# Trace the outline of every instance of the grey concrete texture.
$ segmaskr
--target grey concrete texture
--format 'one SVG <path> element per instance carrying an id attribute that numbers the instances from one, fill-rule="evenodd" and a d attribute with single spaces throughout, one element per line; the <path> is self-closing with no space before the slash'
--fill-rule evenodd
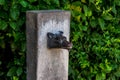
<path id="1" fill-rule="evenodd" d="M 27 80 L 68 80 L 68 68 L 69 54 L 68 50 L 64 49 L 48 49 L 47 46 L 47 32 L 50 32 L 55 33 L 59 31 L 63 31 L 65 36 L 66 36 L 68 41 L 69 41 L 70 27 L 70 13 L 69 11 L 57 10 L 44 10 L 42 11 L 27 11 L 26 14 L 26 26 L 27 44 L 27 61 L 26 59 L 27 65 Z"/>

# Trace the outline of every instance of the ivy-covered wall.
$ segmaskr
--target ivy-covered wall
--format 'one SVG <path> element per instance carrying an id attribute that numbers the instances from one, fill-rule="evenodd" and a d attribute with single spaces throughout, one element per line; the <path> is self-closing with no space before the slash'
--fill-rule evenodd
<path id="1" fill-rule="evenodd" d="M 0 80 L 26 80 L 26 42 L 25 25 L 26 11 L 29 10 L 46 10 L 55 9 L 70 10 L 71 12 L 71 40 L 73 44 L 73 47 L 69 55 L 69 80 L 119 80 L 120 78 L 120 0 L 67 0 L 0 0 Z"/>

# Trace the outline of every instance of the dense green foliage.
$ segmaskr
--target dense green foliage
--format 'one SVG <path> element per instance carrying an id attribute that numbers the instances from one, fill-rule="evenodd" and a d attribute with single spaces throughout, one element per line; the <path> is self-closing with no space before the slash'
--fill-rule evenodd
<path id="1" fill-rule="evenodd" d="M 73 44 L 74 44 L 73 49 L 70 54 L 70 69 L 69 67 L 70 80 L 119 80 L 120 78 L 120 8 L 120 0 L 80 0 L 82 1 L 73 2 L 73 3 L 68 5 L 68 8 L 72 11 L 71 30 L 71 37 Z"/>
<path id="2" fill-rule="evenodd" d="M 120 25 L 120 0 L 80 0 L 76 1 L 72 0 L 0 0 L 0 80 L 26 80 L 26 45 L 25 24 L 25 12 L 28 10 L 40 10 L 57 9 L 70 10 L 71 12 L 71 40 L 74 45 L 72 50 L 70 51 L 69 64 L 69 80 L 119 80 L 120 78 Z"/>

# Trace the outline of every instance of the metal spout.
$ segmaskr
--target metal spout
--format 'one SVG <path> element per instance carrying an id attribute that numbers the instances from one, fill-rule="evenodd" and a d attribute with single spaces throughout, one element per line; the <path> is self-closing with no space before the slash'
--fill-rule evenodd
<path id="1" fill-rule="evenodd" d="M 64 32 L 60 31 L 59 32 L 54 34 L 50 32 L 47 33 L 47 47 L 51 49 L 52 48 L 59 48 L 66 49 L 70 50 L 72 47 L 72 43 L 66 40 L 68 39 L 64 36 L 63 37 L 63 33 Z"/>

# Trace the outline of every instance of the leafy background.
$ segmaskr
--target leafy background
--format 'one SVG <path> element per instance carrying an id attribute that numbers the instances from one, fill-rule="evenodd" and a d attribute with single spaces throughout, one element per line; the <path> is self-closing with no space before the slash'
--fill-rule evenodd
<path id="1" fill-rule="evenodd" d="M 25 23 L 26 19 L 25 18 L 27 9 L 28 10 L 44 10 L 55 9 L 70 10 L 71 12 L 71 40 L 74 45 L 72 50 L 70 51 L 69 62 L 69 80 L 119 80 L 120 78 L 120 0 L 74 0 L 23 0 L 0 0 L 0 80 L 26 80 L 26 42 L 25 27 Z"/>

